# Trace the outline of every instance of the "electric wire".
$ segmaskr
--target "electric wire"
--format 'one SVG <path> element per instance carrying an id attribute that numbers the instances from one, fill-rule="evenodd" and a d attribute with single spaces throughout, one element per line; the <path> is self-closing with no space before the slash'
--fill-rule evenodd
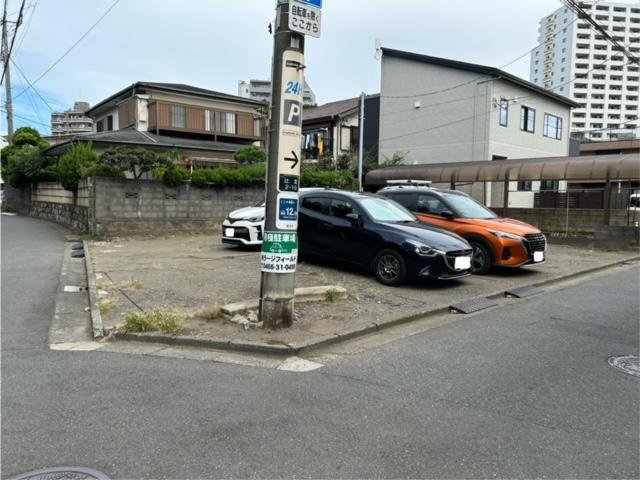
<path id="1" fill-rule="evenodd" d="M 57 65 L 90 33 L 111 11 L 121 0 L 115 0 L 105 12 L 90 26 L 88 30 L 84 32 L 80 38 L 75 42 L 51 65 L 44 71 L 41 75 L 31 82 L 31 85 L 14 96 L 14 99 L 18 98 L 31 88 L 44 77 Z"/>

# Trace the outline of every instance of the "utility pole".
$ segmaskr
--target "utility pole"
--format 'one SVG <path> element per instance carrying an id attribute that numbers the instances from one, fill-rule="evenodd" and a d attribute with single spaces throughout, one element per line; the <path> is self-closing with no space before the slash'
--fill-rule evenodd
<path id="1" fill-rule="evenodd" d="M 10 74 L 10 66 L 7 24 L 7 0 L 4 0 L 4 10 L 2 22 L 2 59 L 5 78 L 6 100 L 7 124 L 7 140 L 10 142 L 14 132 L 13 117 L 13 109 Z"/>
<path id="2" fill-rule="evenodd" d="M 303 96 L 304 86 L 304 57 L 305 35 L 320 37 L 322 0 L 277 0 L 272 68 L 272 103 L 270 111 L 265 219 L 261 257 L 261 281 L 259 317 L 266 328 L 290 327 L 294 318 L 294 299 L 295 277 L 298 249 L 298 237 L 297 233 L 299 198 Z"/>
<path id="3" fill-rule="evenodd" d="M 360 100 L 359 129 L 359 137 L 358 160 L 358 185 L 360 193 L 363 189 L 362 185 L 363 163 L 363 155 L 364 123 L 364 119 L 365 101 L 366 95 L 363 91 L 360 96 Z"/>

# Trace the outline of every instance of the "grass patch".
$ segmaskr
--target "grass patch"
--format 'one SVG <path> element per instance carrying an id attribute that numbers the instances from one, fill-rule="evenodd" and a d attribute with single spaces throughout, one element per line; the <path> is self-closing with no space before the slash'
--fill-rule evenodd
<path id="1" fill-rule="evenodd" d="M 125 316 L 122 331 L 127 332 L 148 332 L 159 331 L 170 334 L 178 334 L 184 331 L 181 320 L 174 314 L 162 309 L 155 309 L 149 312 L 135 312 L 129 313 Z"/>
<path id="2" fill-rule="evenodd" d="M 117 305 L 117 302 L 111 299 L 105 299 L 99 302 L 99 310 L 102 315 L 104 315 L 115 309 Z"/>
<path id="3" fill-rule="evenodd" d="M 340 292 L 334 289 L 329 289 L 325 294 L 326 301 L 333 302 L 337 301 L 340 297 Z"/>
<path id="4" fill-rule="evenodd" d="M 140 290 L 144 288 L 142 282 L 139 280 L 132 277 L 129 281 L 129 282 L 124 283 L 121 288 L 123 289 L 130 290 Z"/>
<path id="5" fill-rule="evenodd" d="M 211 306 L 206 306 L 202 308 L 193 314 L 193 317 L 203 319 L 209 321 L 217 319 L 221 316 L 221 308 L 217 305 L 209 305 Z"/>

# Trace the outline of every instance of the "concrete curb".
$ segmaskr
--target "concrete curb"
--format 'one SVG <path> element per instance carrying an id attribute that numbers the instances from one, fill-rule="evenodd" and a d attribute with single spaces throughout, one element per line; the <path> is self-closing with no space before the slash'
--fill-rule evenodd
<path id="1" fill-rule="evenodd" d="M 91 258 L 88 242 L 83 240 L 83 245 L 88 288 L 91 317 L 92 333 L 94 338 L 100 338 L 104 336 L 103 325 L 99 305 L 94 273 Z"/>
<path id="2" fill-rule="evenodd" d="M 355 338 L 427 317 L 449 312 L 449 305 L 442 304 L 425 311 L 379 323 L 373 323 L 305 342 L 289 344 L 271 344 L 239 340 L 207 339 L 189 336 L 175 336 L 152 333 L 125 333 L 117 332 L 112 337 L 119 340 L 150 342 L 163 344 L 227 350 L 257 353 L 283 355 L 295 355 L 312 350 Z M 530 284 L 537 287 L 545 286 L 604 270 L 629 262 L 640 260 L 638 255 L 604 265 L 589 268 L 558 277 Z M 504 297 L 505 289 L 483 296 L 489 298 L 499 298 Z"/>

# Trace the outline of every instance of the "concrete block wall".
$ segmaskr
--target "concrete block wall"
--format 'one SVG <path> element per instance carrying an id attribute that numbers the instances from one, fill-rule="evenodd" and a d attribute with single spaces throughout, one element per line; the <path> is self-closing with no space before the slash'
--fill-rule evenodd
<path id="1" fill-rule="evenodd" d="M 188 231 L 217 229 L 230 211 L 257 203 L 264 198 L 264 188 L 258 187 L 216 188 L 212 187 L 203 189 L 186 184 L 176 188 L 168 188 L 158 181 L 103 178 L 91 178 L 94 195 L 93 222 L 91 228 L 92 233 L 104 236 L 117 236 L 147 234 L 161 234 Z"/>
<path id="2" fill-rule="evenodd" d="M 567 233 L 571 236 L 589 235 L 593 235 L 598 225 L 604 224 L 605 219 L 604 210 L 598 209 L 569 209 L 568 215 L 566 209 L 530 208 L 509 208 L 507 214 L 508 217 L 520 220 L 535 226 L 545 233 L 557 233 L 562 234 Z M 622 226 L 627 225 L 627 210 L 612 210 L 610 218 L 610 225 L 617 226 Z M 492 208 L 497 214 L 502 215 L 502 208 Z"/>

